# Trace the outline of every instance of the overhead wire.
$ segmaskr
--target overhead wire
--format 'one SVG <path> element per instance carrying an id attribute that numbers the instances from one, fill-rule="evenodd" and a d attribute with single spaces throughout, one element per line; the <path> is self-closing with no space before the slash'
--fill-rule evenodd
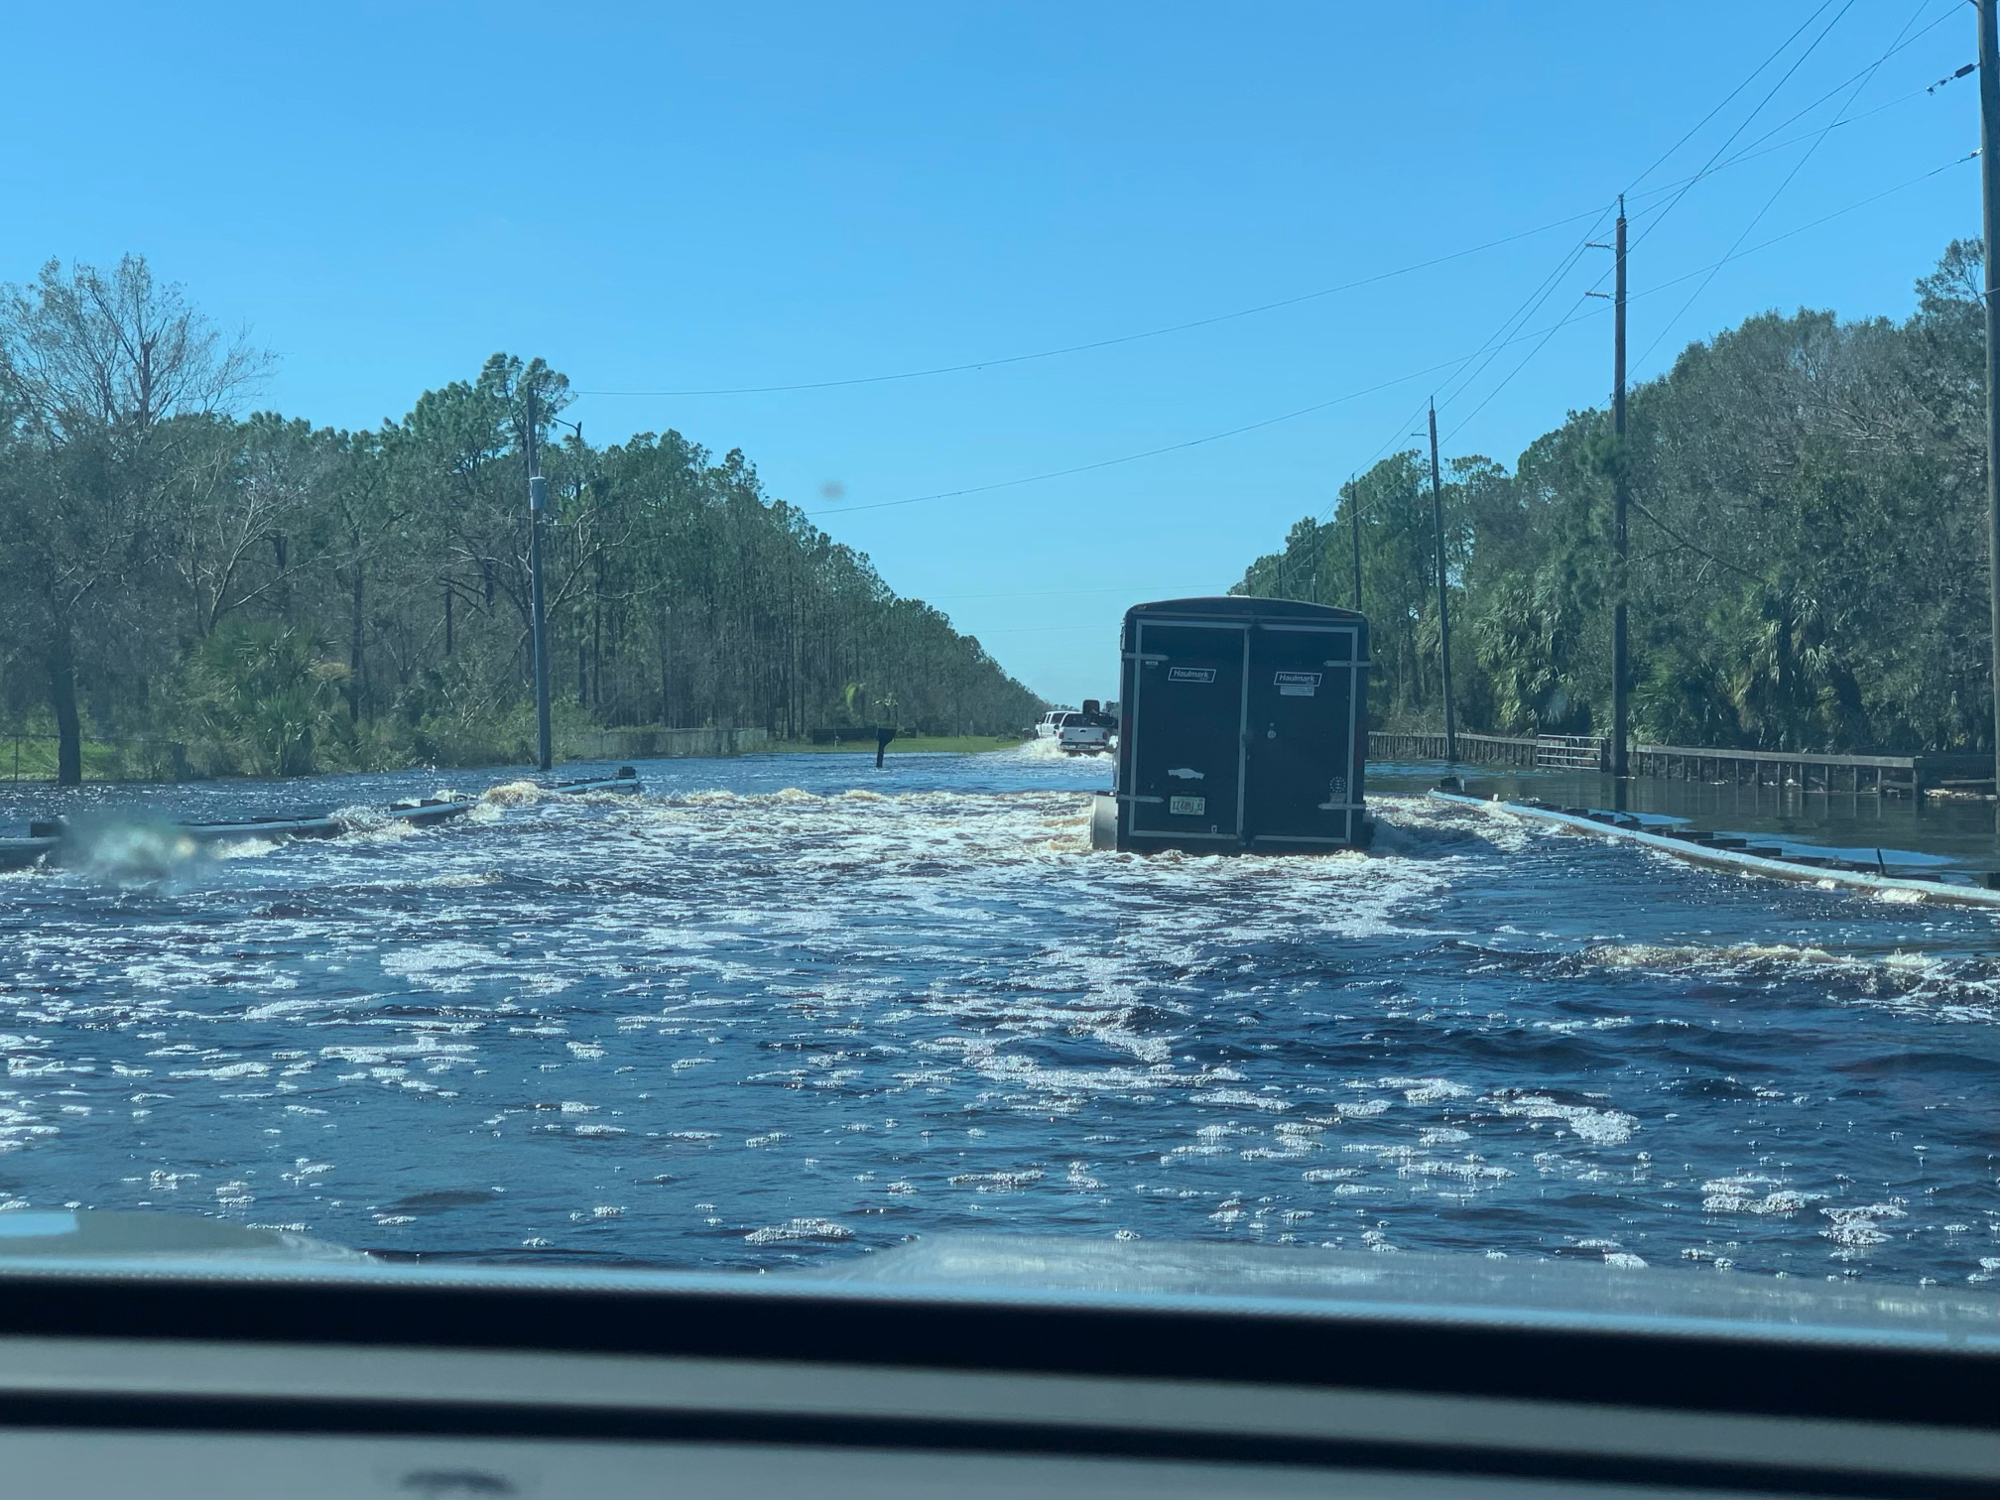
<path id="1" fill-rule="evenodd" d="M 1069 344 L 1031 352 L 874 375 L 794 383 L 673 390 L 629 390 L 581 389 L 574 392 L 577 396 L 647 398 L 689 398 L 782 393 L 831 389 L 897 382 L 1014 365 L 1117 346 L 1212 326 L 1298 305 L 1392 280 L 1561 228 L 1590 216 L 1590 212 L 1583 212 L 1431 258 L 1334 285 L 1217 314 L 1126 334 Z"/>
<path id="2" fill-rule="evenodd" d="M 1945 10 L 1915 34 L 1905 37 L 1901 35 L 1883 55 L 1867 66 L 1846 78 L 1746 145 L 1744 152 L 1718 165 L 1715 170 L 1745 158 L 1752 153 L 1759 154 L 1756 149 L 1776 134 L 1836 96 L 1849 85 L 1870 76 L 1891 57 L 1913 45 L 1925 35 L 1950 18 L 1956 8 L 1957 0 L 1952 0 Z M 1938 85 L 1934 83 L 1926 88 L 1888 103 L 1894 104 L 1927 92 L 1933 92 Z M 1918 7 L 1918 15 L 1925 5 L 1933 0 L 1922 0 Z M 1905 32 L 1914 21 L 1914 16 L 1910 23 L 1906 23 Z"/>
<path id="3" fill-rule="evenodd" d="M 1201 446 L 1286 422 L 1465 363 L 1475 355 L 1464 355 L 1285 413 L 1207 435 L 1097 461 L 991 483 L 894 500 L 805 511 L 806 515 L 817 516 L 875 510 L 970 496 L 1091 472 Z M 1955 159 L 1756 244 L 1738 249 L 1713 266 L 1741 259 L 1892 196 L 1975 158 L 1976 152 Z M 1516 335 L 1509 343 L 1541 339 L 1562 328 L 1605 315 L 1607 308 L 1579 314 L 1573 310 L 1554 324 Z M 1654 285 L 1628 299 L 1634 301 L 1657 294 L 1713 269 L 1704 265 Z M 1399 426 L 1399 435 L 1424 408 L 1421 403 Z"/>
<path id="4" fill-rule="evenodd" d="M 1688 192 L 1715 169 L 1724 154 L 1748 126 L 1786 85 L 1853 6 L 1854 0 L 1845 0 L 1840 8 L 1743 119 L 1714 151 L 1702 168 L 1661 208 L 1633 245 L 1642 242 L 1685 197 Z M 1512 383 L 1553 337 L 1556 328 L 1552 329 L 1453 427 L 1445 440 L 1455 437 Z M 1758 76 L 1798 38 L 1828 7 L 1832 0 L 1826 1 L 1751 74 L 1751 79 Z M 1720 104 L 1636 180 L 1640 181 L 1662 162 L 1674 153 L 1724 107 Z M 1472 376 L 1463 381 L 1448 400 L 1464 392 L 1491 362 L 1490 357 Z M 1594 285 L 1579 296 L 1578 303 L 1598 290 L 1604 276 L 1600 275 Z M 1747 79 L 1723 101 L 1734 98 L 1751 81 Z"/>
<path id="5" fill-rule="evenodd" d="M 1513 381 L 1559 330 L 1599 313 L 1577 314 L 1574 306 L 1554 323 L 1529 333 L 1520 331 L 1547 302 L 1588 247 L 1610 208 L 1571 215 L 1456 251 L 1339 284 L 1222 313 L 1122 335 L 1019 354 L 868 376 L 773 385 L 648 391 L 579 390 L 576 394 L 609 397 L 695 397 L 777 393 L 881 384 L 1037 361 L 1156 338 L 1283 309 L 1418 272 L 1589 219 L 1592 226 L 1479 348 L 1465 355 L 1275 416 L 1198 437 L 1111 458 L 1020 477 L 888 501 L 821 508 L 804 514 L 822 516 L 898 507 L 986 493 L 1082 474 L 1210 444 L 1303 417 L 1430 374 L 1451 370 L 1453 381 L 1441 405 L 1462 397 L 1506 347 L 1536 339 L 1534 347 L 1446 436 L 1455 436 Z M 1652 219 L 1641 240 L 1700 182 L 1717 172 L 1806 138 L 1812 141 L 1807 158 L 1829 131 L 1917 96 L 1907 94 L 1856 117 L 1842 114 L 1816 133 L 1766 147 L 1764 143 L 1853 81 L 1852 77 L 1729 156 L 1724 155 L 1846 15 L 1854 0 L 1847 0 L 1696 173 L 1639 195 L 1674 194 L 1667 203 L 1640 211 Z M 1720 260 L 1648 289 L 1653 293 L 1705 273 L 1710 277 L 1723 265 L 1910 187 L 1970 158 L 1961 158 L 1744 250 L 1741 242 L 1775 202 L 1776 193 Z M 1834 3 L 1826 0 L 1702 119 L 1632 181 L 1631 193 L 1778 60 Z M 1947 12 L 1912 36 L 1900 35 L 1890 49 L 1856 77 L 1869 80 L 1883 63 L 1950 17 Z M 1362 468 L 1372 467 L 1425 409 L 1421 402 Z M 1331 515 L 1341 501 L 1338 492 L 1320 517 Z M 1456 375 L 1477 361 L 1477 368 L 1460 380 Z"/>
<path id="6" fill-rule="evenodd" d="M 1334 498 L 1317 518 L 1317 524 L 1325 524 L 1337 510 L 1344 491 L 1350 489 L 1360 476 L 1369 472 L 1401 437 L 1405 436 L 1410 423 L 1423 413 L 1430 398 L 1426 397 L 1412 412 L 1398 423 L 1389 437 L 1350 475 L 1341 490 L 1337 490 Z M 1467 356 L 1467 362 L 1474 356 Z"/>
<path id="7" fill-rule="evenodd" d="M 1296 419 L 1398 385 L 1450 366 L 1457 361 L 1447 361 L 1286 413 L 1208 435 L 1113 458 L 1019 478 L 896 500 L 807 511 L 807 515 L 828 515 L 889 508 L 984 493 L 1057 478 L 1068 477 L 1199 446 Z"/>
<path id="8" fill-rule="evenodd" d="M 1906 37 L 1900 36 L 1890 49 L 1867 68 L 1852 76 L 1759 136 L 1741 151 L 1732 156 L 1721 157 L 1743 129 L 1770 101 L 1825 38 L 1851 5 L 1852 0 L 1848 1 L 1820 33 L 1737 128 L 1696 172 L 1687 177 L 1651 190 L 1642 197 L 1673 192 L 1675 197 L 1667 204 L 1641 210 L 1641 214 L 1655 214 L 1662 218 L 1698 183 L 1707 177 L 1792 143 L 1788 141 L 1765 147 L 1770 138 L 1814 109 L 1858 78 L 1870 76 L 1891 56 L 1914 43 L 1949 17 L 1949 11 L 1940 15 L 1914 35 Z M 1665 152 L 1658 157 L 1635 177 L 1625 191 L 1629 195 L 1634 193 L 1642 182 L 1676 153 L 1733 100 L 1761 75 L 1796 42 L 1831 5 L 1834 0 L 1823 0 L 1822 4 L 1815 10 L 1718 103 Z M 1475 408 L 1457 423 L 1441 441 L 1449 441 L 1483 410 L 1538 354 L 1554 333 L 1573 320 L 1566 317 L 1550 327 L 1542 339 Z M 1530 293 L 1532 305 L 1524 304 L 1529 317 L 1546 302 L 1560 278 L 1580 255 L 1582 247 L 1574 247 L 1571 255 L 1558 264 L 1558 270 L 1537 287 L 1537 293 Z M 1477 368 L 1445 393 L 1440 405 L 1448 404 L 1464 392 L 1492 362 L 1498 352 L 1497 348 Z M 1364 469 L 1371 467 L 1396 440 L 1412 419 L 1407 419 L 1398 425 L 1398 431 L 1364 464 Z M 1948 78 L 1931 85 L 1926 89 L 1913 92 L 1866 113 L 1872 114 L 1920 94 L 1932 92 L 1941 84 L 1952 81 Z M 1793 139 L 1823 139 L 1826 131 L 1852 121 L 1838 117 L 1834 123 L 1811 136 L 1801 136 Z M 1320 514 L 1323 522 L 1337 507 L 1339 498 L 1337 494 L 1335 500 Z M 1516 316 L 1501 327 L 1515 327 L 1524 320 L 1518 308 Z M 1904 31 L 1914 22 L 1914 16 L 1911 22 L 1905 24 Z M 1962 72 L 1951 77 L 1963 76 Z M 1596 233 L 1594 228 L 1588 233 Z"/>
<path id="9" fill-rule="evenodd" d="M 575 395 L 604 398 L 691 398 L 802 392 L 892 383 L 1034 362 L 1158 338 L 1280 310 L 1406 276 L 1523 240 L 1587 219 L 1601 220 L 1605 209 L 1580 212 L 1441 255 L 1330 286 L 1216 314 L 1095 340 L 1089 340 L 1013 355 L 987 357 L 955 363 L 871 375 L 812 381 L 741 386 L 646 390 L 626 389 L 577 389 Z M 1642 209 L 1633 218 L 1656 214 L 1663 217 L 1691 187 L 1706 177 L 1789 144 L 1784 142 L 1764 148 L 1771 135 L 1808 113 L 1851 81 L 1852 77 L 1753 141 L 1745 150 L 1718 162 L 1714 156 L 1695 174 L 1637 196 L 1648 196 L 1680 189 L 1670 204 Z M 1626 191 L 1628 195 L 1757 77 L 1834 2 L 1824 0 L 1821 6 L 1685 135 L 1636 177 Z M 1850 123 L 1927 93 L 1963 74 L 1959 73 L 1838 123 Z M 1906 48 L 1950 17 L 1948 11 L 1912 36 L 1902 39 L 1867 71 L 1878 68 L 1887 57 Z M 1519 311 L 1519 315 L 1530 316 L 1546 297 Z M 1803 54 L 1776 87 L 1781 87 L 1804 60 Z M 1483 372 L 1484 365 L 1462 383 L 1461 389 Z M 1509 319 L 1501 328 L 1513 327 L 1517 319 Z M 1571 252 L 1580 258 L 1581 245 Z M 1597 231 L 1595 223 L 1584 238 Z M 1457 390 L 1444 399 L 1456 399 Z M 1559 262 L 1559 271 L 1568 269 Z"/>
<path id="10" fill-rule="evenodd" d="M 1624 191 L 1629 195 L 1656 169 L 1675 154 L 1788 49 L 1791 45 L 1831 4 L 1833 0 L 1822 0 L 1822 4 L 1814 11 L 1747 76 L 1679 139 L 1630 182 Z"/>
<path id="11" fill-rule="evenodd" d="M 1560 285 L 1562 280 L 1575 265 L 1579 263 L 1584 253 L 1591 246 L 1587 235 L 1585 241 L 1579 243 L 1551 275 L 1544 282 L 1529 303 L 1525 303 L 1514 319 L 1510 319 L 1510 325 L 1517 327 L 1524 323 L 1544 306 Z M 1497 358 L 1503 345 L 1496 344 L 1475 369 L 1458 381 L 1444 393 L 1442 404 L 1448 405 L 1462 395 Z M 1496 389 L 1495 393 L 1513 378 L 1511 373 Z M 1601 225 L 1603 221 L 1601 216 L 1596 224 Z M 1595 224 L 1591 233 L 1598 232 Z M 1576 301 L 1583 300 L 1581 294 Z M 1518 373 L 1518 366 L 1513 373 Z"/>
<path id="12" fill-rule="evenodd" d="M 1711 275 L 1722 267 L 1869 206 L 1976 159 L 1980 151 L 1974 150 L 1871 195 L 1745 248 L 1734 248 L 1720 259 L 1653 284 L 1645 290 L 1628 295 L 1628 303 L 1658 294 L 1700 276 Z M 1548 327 L 1548 335 L 1583 319 L 1573 316 Z"/>
<path id="13" fill-rule="evenodd" d="M 1698 173 L 1628 197 L 1641 199 L 1661 196 L 1686 183 L 1691 183 L 1703 176 L 1710 176 L 1814 138 L 1820 131 L 1807 131 L 1767 145 L 1768 134 L 1743 150 L 1721 161 L 1706 173 Z M 1835 122 L 1834 128 L 1854 124 L 1902 104 L 1934 94 L 1939 87 L 1957 80 L 1977 67 L 1972 64 L 1927 86 L 1914 89 L 1874 107 Z M 1657 210 L 1657 204 L 1632 210 L 1629 218 L 1636 221 Z"/>
<path id="14" fill-rule="evenodd" d="M 1633 362 L 1634 366 L 1641 365 L 1667 336 L 1712 282 L 1723 265 L 1768 213 L 1831 132 L 1842 123 L 1846 112 L 1865 90 L 1880 68 L 1903 44 L 1903 37 L 1916 22 L 1930 0 L 1920 1 L 1890 47 L 1867 69 L 1853 79 L 1854 89 L 1837 117 L 1814 136 L 1798 160 L 1731 244 L 1722 261 L 1712 268 L 1677 311 L 1661 327 L 1653 339 Z"/>
<path id="15" fill-rule="evenodd" d="M 1654 219 L 1633 243 L 1632 248 L 1643 242 L 1685 197 L 1688 192 L 1714 169 L 1718 160 L 1812 55 L 1852 7 L 1854 0 L 1845 0 L 1840 9 L 1750 112 L 1711 155 L 1700 171 L 1659 211 Z M 1814 14 L 1814 19 L 1827 8 L 1824 3 Z"/>
<path id="16" fill-rule="evenodd" d="M 1878 192 L 1743 249 L 1737 250 L 1715 261 L 1654 284 L 1641 292 L 1631 294 L 1627 301 L 1634 301 L 1663 291 L 1794 237 L 1799 234 L 1850 214 L 1976 159 L 1981 153 L 1976 149 Z"/>

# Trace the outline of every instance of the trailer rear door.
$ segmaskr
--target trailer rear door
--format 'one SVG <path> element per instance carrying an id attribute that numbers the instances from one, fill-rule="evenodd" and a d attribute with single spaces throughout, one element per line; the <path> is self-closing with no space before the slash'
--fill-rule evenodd
<path id="1" fill-rule="evenodd" d="M 1131 750 L 1132 784 L 1119 790 L 1129 801 L 1129 827 L 1133 833 L 1233 844 L 1240 842 L 1243 816 L 1243 709 L 1249 630 L 1240 622 L 1141 621 L 1137 623 L 1130 723 L 1134 726 Z"/>
<path id="2" fill-rule="evenodd" d="M 1304 845 L 1350 843 L 1358 790 L 1354 757 L 1354 679 L 1359 634 L 1354 626 L 1264 624 L 1255 629 L 1250 638 L 1247 702 L 1247 774 L 1246 841 Z"/>

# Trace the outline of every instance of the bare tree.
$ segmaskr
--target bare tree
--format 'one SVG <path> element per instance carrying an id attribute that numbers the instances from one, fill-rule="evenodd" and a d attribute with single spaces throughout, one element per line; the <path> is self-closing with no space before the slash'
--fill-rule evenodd
<path id="1" fill-rule="evenodd" d="M 200 444 L 206 416 L 226 414 L 262 377 L 270 361 L 241 335 L 227 340 L 184 298 L 178 285 L 157 283 L 143 257 L 127 255 L 108 276 L 89 266 L 48 262 L 34 284 L 0 291 L 0 388 L 4 388 L 8 444 L 22 465 L 5 498 L 11 516 L 0 545 L 13 553 L 11 575 L 28 583 L 26 596 L 9 601 L 25 632 L 40 644 L 59 740 L 58 777 L 65 785 L 80 782 L 82 737 L 77 698 L 79 655 L 88 663 L 108 653 L 115 640 L 143 639 L 116 629 L 140 591 L 121 586 L 156 564 L 155 540 L 167 497 Z"/>

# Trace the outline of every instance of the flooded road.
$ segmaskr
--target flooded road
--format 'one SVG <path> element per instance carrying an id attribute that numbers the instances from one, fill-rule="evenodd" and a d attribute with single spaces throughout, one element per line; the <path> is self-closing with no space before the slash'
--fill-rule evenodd
<path id="1" fill-rule="evenodd" d="M 491 790 L 470 821 L 181 861 L 152 856 L 140 820 L 347 805 L 505 781 L 507 773 L 427 773 L 267 785 L 89 789 L 66 804 L 123 831 L 97 869 L 0 875 L 0 1207 L 158 1208 L 215 1214 L 392 1253 L 753 1268 L 858 1253 L 942 1228 L 1255 1241 L 1611 1260 L 1614 1264 L 1987 1285 L 2000 1265 L 2000 977 L 1993 915 L 1722 877 L 1651 854 L 1425 802 L 1419 776 L 1378 778 L 1376 851 L 1314 858 L 1126 856 L 1088 850 L 1086 792 L 1108 783 L 1108 765 L 1047 759 L 1030 750 L 978 756 L 780 756 L 641 764 L 646 797 L 547 801 L 523 783 Z M 9 823 L 63 806 L 47 792 L 0 802 Z"/>
<path id="2" fill-rule="evenodd" d="M 1649 778 L 1617 779 L 1589 772 L 1510 772 L 1498 767 L 1455 766 L 1469 793 L 1484 798 L 1537 797 L 1559 805 L 1631 812 L 1646 821 L 1667 820 L 1801 850 L 1810 849 L 1868 863 L 1879 857 L 1892 871 L 1957 870 L 1975 876 L 2000 869 L 2000 839 L 1996 839 L 1996 809 L 1992 801 L 1952 794 L 1926 796 L 1921 802 L 1904 796 Z M 1411 785 L 1435 784 L 1448 768 L 1439 763 L 1423 768 Z"/>

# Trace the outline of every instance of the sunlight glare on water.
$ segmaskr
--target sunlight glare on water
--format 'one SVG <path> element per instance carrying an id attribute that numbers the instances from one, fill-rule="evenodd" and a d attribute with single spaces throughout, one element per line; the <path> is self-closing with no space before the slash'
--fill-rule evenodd
<path id="1" fill-rule="evenodd" d="M 489 788 L 472 817 L 435 831 L 376 825 L 327 843 L 197 853 L 135 838 L 133 862 L 0 876 L 1 1206 L 177 1209 L 288 1227 L 361 1248 L 479 1258 L 578 1256 L 691 1267 L 752 1267 L 878 1248 L 927 1231 L 977 1229 L 1459 1251 L 1982 1284 L 2000 1267 L 1993 917 L 1742 880 L 1404 794 L 1378 796 L 1375 850 L 1308 858 L 1093 854 L 1085 792 L 1107 785 L 1110 767 L 1031 747 L 983 756 L 809 755 L 641 764 L 648 796 L 552 799 L 514 772 L 428 774 L 72 793 L 110 827 Z M 15 820 L 55 810 L 48 794 L 4 809 Z"/>

